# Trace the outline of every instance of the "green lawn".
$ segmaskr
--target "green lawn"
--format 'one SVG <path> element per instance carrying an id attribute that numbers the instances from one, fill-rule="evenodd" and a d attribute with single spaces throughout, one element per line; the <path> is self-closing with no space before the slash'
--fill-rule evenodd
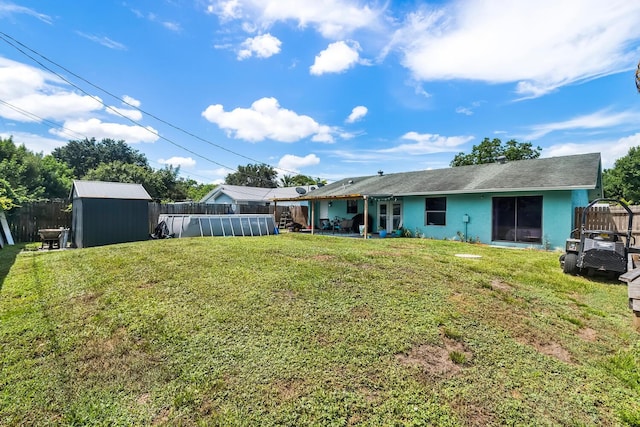
<path id="1" fill-rule="evenodd" d="M 633 328 L 625 285 L 563 275 L 557 253 L 494 248 L 479 245 L 421 239 L 354 239 L 290 234 L 257 238 L 201 238 L 161 240 L 69 251 L 18 253 L 19 247 L 0 249 L 0 425 L 322 425 L 640 425 L 640 336 Z M 455 257 L 460 253 L 482 255 L 478 258 Z"/>

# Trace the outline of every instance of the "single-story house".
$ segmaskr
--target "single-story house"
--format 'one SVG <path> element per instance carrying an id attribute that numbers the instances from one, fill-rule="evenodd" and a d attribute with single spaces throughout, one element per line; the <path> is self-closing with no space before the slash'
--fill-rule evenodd
<path id="1" fill-rule="evenodd" d="M 145 240 L 149 238 L 149 203 L 152 199 L 142 185 L 129 183 L 75 180 L 71 189 L 72 209 L 72 241 L 75 247 L 81 248 L 128 242 Z"/>
<path id="2" fill-rule="evenodd" d="M 224 184 L 216 187 L 201 199 L 200 203 L 220 204 L 233 206 L 238 205 L 269 206 L 272 202 L 272 199 L 289 199 L 280 205 L 299 206 L 306 206 L 308 202 L 301 200 L 294 199 L 299 195 L 308 193 L 316 188 L 315 186 L 269 188 L 229 185 Z"/>
<path id="3" fill-rule="evenodd" d="M 586 154 L 465 166 L 442 169 L 386 174 L 381 171 L 376 175 L 345 178 L 295 198 L 310 202 L 311 221 L 317 229 L 325 219 L 358 217 L 368 230 L 382 229 L 390 232 L 401 228 L 426 237 L 441 239 L 464 239 L 499 245 L 554 248 L 563 246 L 574 226 L 574 209 L 602 196 L 602 174 L 600 153 Z M 276 204 L 290 199 L 274 199 Z"/>

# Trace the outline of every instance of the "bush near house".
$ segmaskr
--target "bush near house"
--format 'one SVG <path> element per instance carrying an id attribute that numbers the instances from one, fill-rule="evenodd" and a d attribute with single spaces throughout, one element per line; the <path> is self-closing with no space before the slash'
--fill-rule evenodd
<path id="1" fill-rule="evenodd" d="M 556 253 L 516 250 L 423 239 L 353 239 L 290 234 L 257 238 L 197 238 L 139 242 L 80 250 L 19 253 L 15 246 L 0 251 L 0 425 L 528 425 L 640 425 L 640 337 L 632 328 L 624 285 L 564 275 L 558 265 Z M 482 258 L 459 257 L 455 254 L 474 254 Z"/>

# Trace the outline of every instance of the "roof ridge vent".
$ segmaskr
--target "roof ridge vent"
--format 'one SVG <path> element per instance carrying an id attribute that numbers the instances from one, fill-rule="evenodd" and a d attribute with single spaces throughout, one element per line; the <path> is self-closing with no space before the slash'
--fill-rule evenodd
<path id="1" fill-rule="evenodd" d="M 495 159 L 497 163 L 504 164 L 508 161 L 507 160 L 506 156 L 502 155 L 499 156 L 495 158 Z"/>

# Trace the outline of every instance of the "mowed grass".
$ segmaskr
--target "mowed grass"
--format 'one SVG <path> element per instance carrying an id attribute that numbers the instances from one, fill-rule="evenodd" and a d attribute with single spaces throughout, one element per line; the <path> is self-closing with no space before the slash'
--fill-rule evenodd
<path id="1" fill-rule="evenodd" d="M 354 425 L 640 425 L 640 336 L 633 327 L 625 285 L 564 275 L 558 265 L 558 253 L 503 249 L 464 243 L 402 238 L 368 240 L 289 234 L 257 238 L 199 238 L 152 241 L 70 251 L 17 253 L 16 247 L 0 250 L 0 296 L 0 425 L 291 425 L 347 426 Z M 461 253 L 481 255 L 474 259 L 454 256 Z"/>

